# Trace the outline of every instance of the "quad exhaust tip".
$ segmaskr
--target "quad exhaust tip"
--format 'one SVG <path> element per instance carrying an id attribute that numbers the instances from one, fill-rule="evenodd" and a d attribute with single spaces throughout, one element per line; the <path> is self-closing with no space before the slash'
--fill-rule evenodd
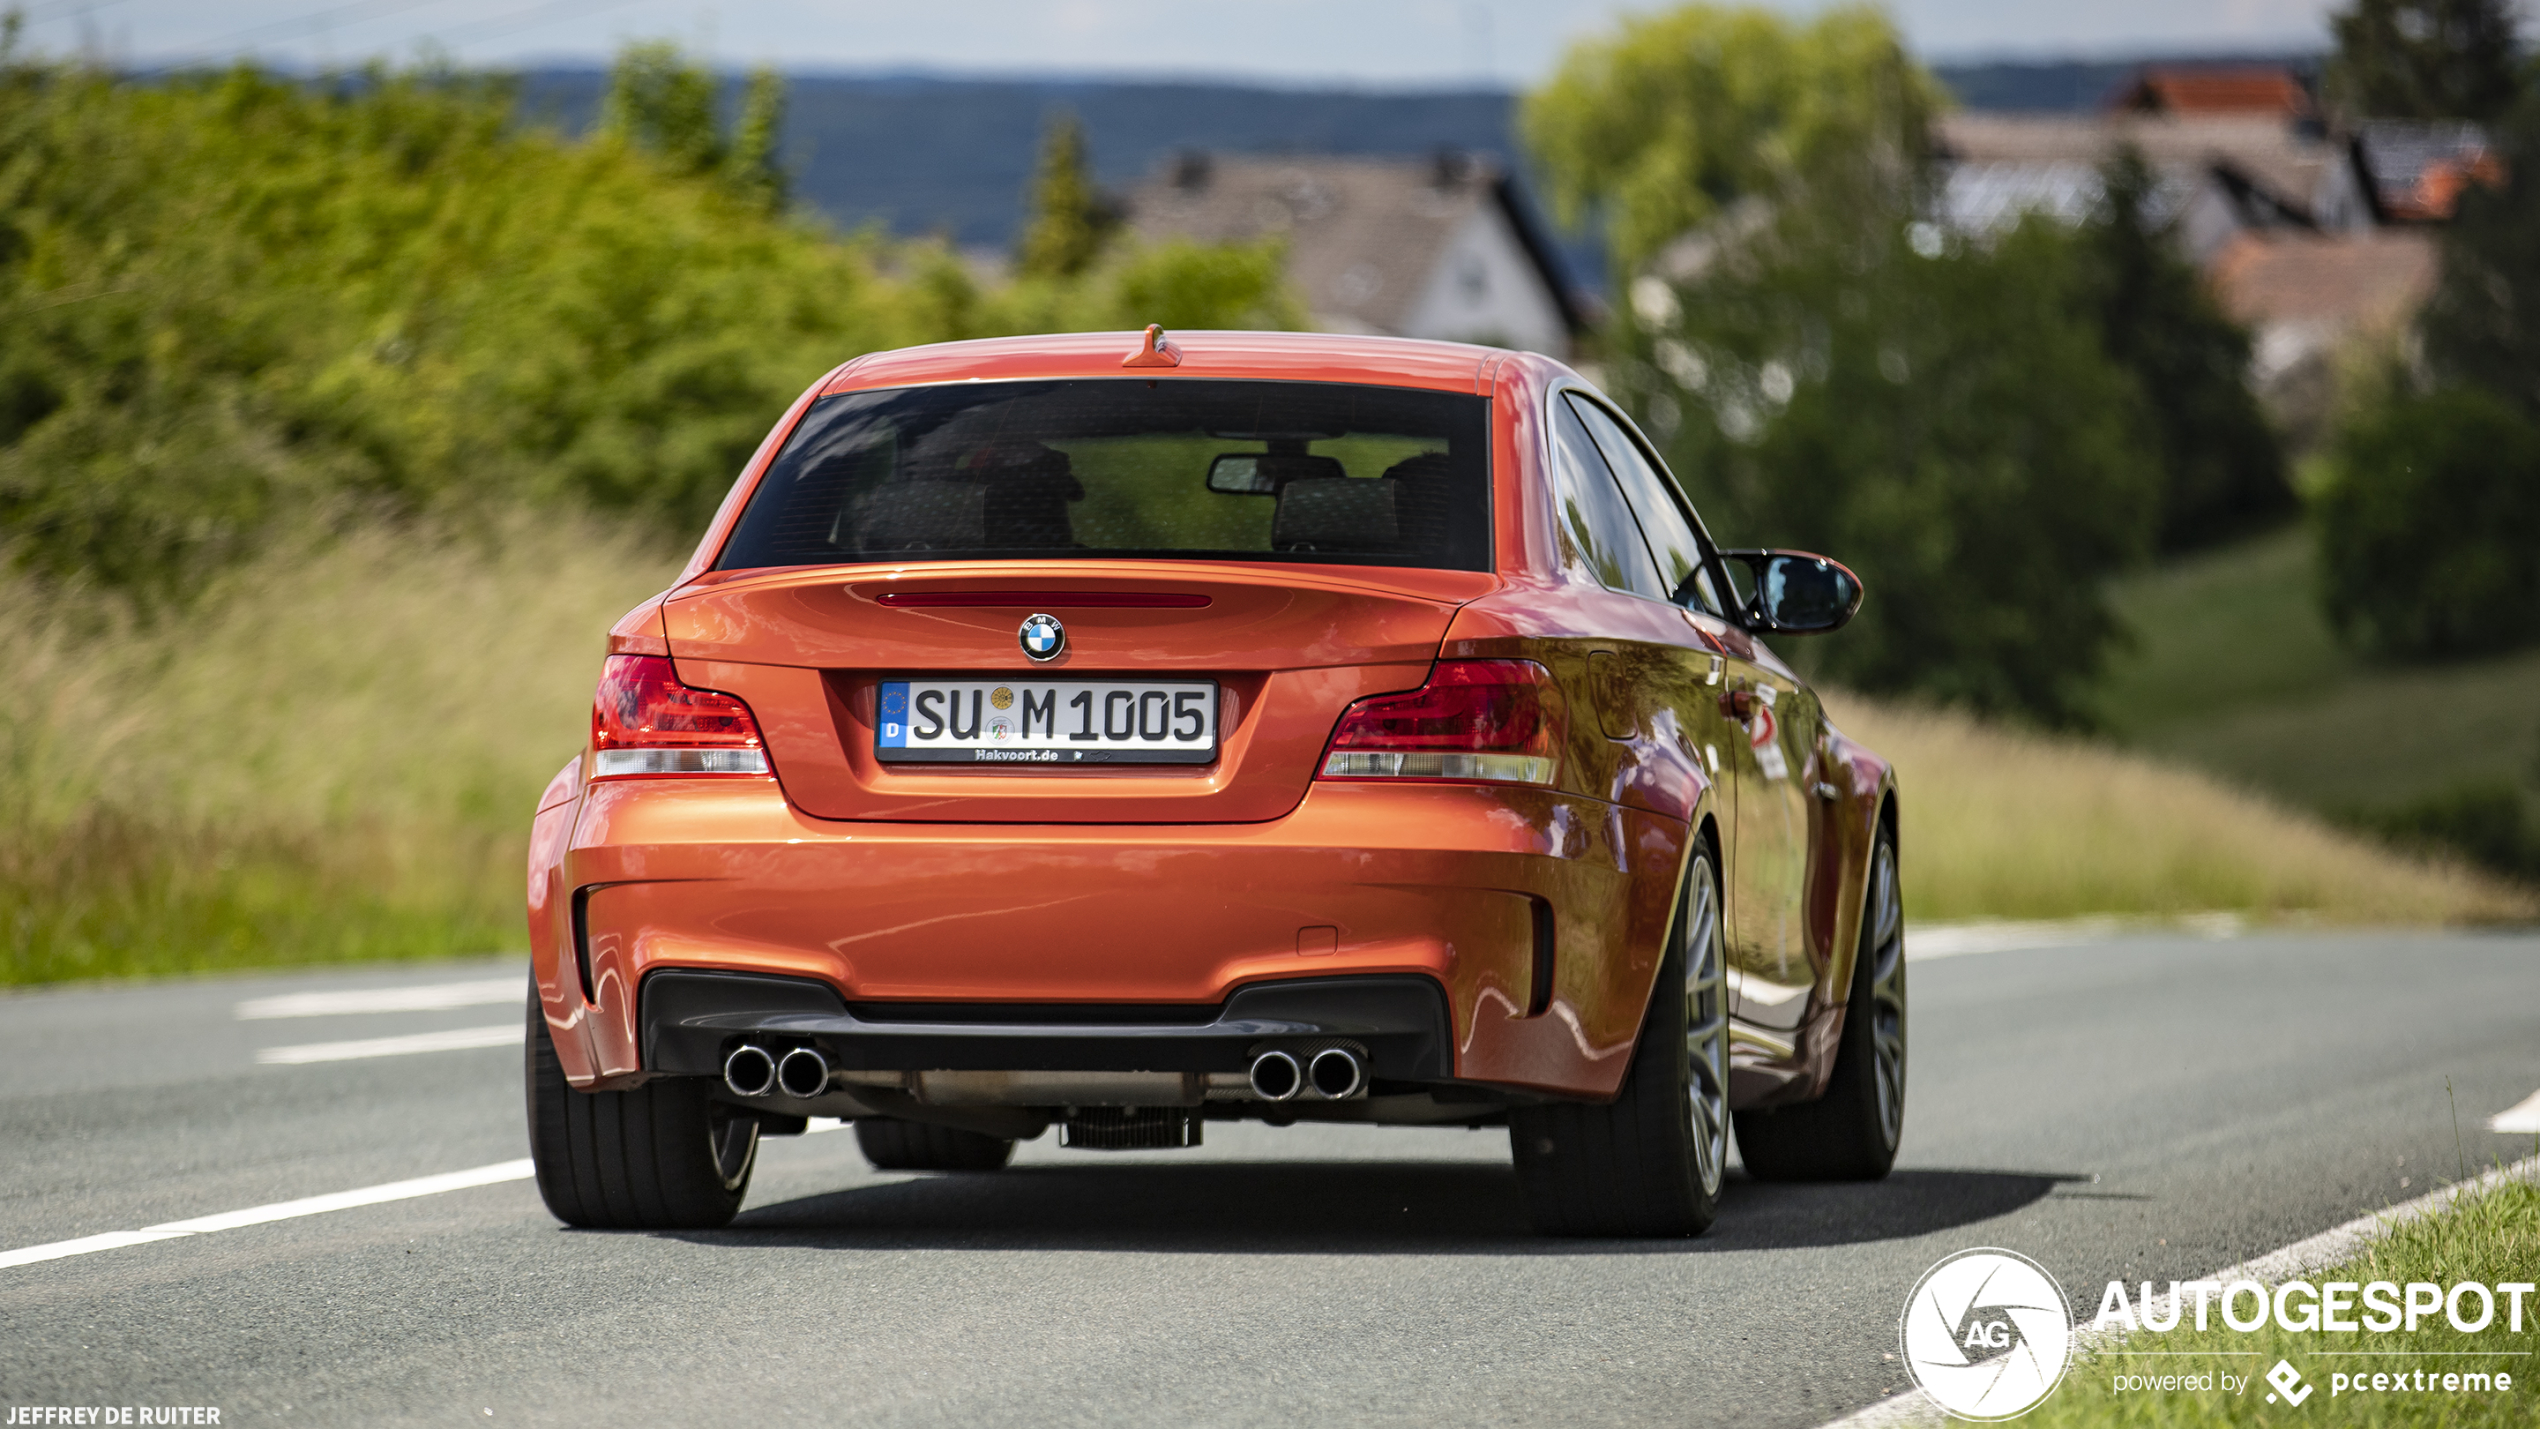
<path id="1" fill-rule="evenodd" d="M 759 1097 L 767 1095 L 776 1088 L 778 1073 L 776 1060 L 765 1049 L 754 1045 L 744 1045 L 731 1052 L 724 1063 L 723 1078 L 728 1088 L 736 1094 L 747 1097 Z"/>
<path id="2" fill-rule="evenodd" d="M 1366 1073 L 1364 1060 L 1348 1048 L 1328 1047 L 1315 1052 L 1301 1064 L 1297 1054 L 1275 1048 L 1261 1053 L 1252 1062 L 1249 1073 L 1250 1088 L 1260 1100 L 1285 1103 L 1302 1095 L 1325 1100 L 1345 1100 L 1358 1094 L 1365 1087 Z"/>
<path id="3" fill-rule="evenodd" d="M 787 1096 L 798 1099 L 809 1099 L 820 1095 L 827 1089 L 830 1078 L 830 1066 L 818 1051 L 805 1047 L 799 1047 L 786 1052 L 776 1065 L 775 1081 L 778 1088 Z"/>
<path id="4" fill-rule="evenodd" d="M 1360 1059 L 1353 1053 L 1343 1048 L 1327 1048 L 1314 1054 L 1307 1066 L 1306 1080 L 1317 1095 L 1328 1100 L 1343 1100 L 1355 1094 L 1364 1083 L 1364 1072 Z"/>
<path id="5" fill-rule="evenodd" d="M 1255 1094 L 1264 1101 L 1281 1102 L 1293 1099 L 1304 1087 L 1303 1071 L 1293 1054 L 1274 1049 L 1262 1053 L 1254 1059 L 1249 1072 L 1250 1085 Z"/>

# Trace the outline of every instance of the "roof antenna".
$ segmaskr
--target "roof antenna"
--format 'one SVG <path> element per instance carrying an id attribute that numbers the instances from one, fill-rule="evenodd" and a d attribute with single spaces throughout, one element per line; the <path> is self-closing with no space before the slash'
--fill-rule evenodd
<path id="1" fill-rule="evenodd" d="M 1165 340 L 1161 324 L 1150 323 L 1145 328 L 1143 346 L 1126 357 L 1121 365 L 1126 368 L 1153 367 L 1177 367 L 1181 359 L 1180 350 Z"/>

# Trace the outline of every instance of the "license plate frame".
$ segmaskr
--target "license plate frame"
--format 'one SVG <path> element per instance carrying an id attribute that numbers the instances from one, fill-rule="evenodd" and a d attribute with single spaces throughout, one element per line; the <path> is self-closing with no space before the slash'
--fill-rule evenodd
<path id="1" fill-rule="evenodd" d="M 1129 677 L 1037 678 L 1019 676 L 911 675 L 884 678 L 877 687 L 873 751 L 880 763 L 1048 769 L 1102 765 L 1189 765 L 1214 763 L 1220 748 L 1221 687 L 1215 679 L 1145 679 Z M 1194 715 L 1199 723 L 1196 736 L 1188 733 Z"/>

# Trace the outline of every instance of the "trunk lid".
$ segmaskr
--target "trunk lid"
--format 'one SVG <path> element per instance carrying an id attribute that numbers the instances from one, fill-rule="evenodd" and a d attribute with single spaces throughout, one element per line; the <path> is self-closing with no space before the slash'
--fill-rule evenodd
<path id="1" fill-rule="evenodd" d="M 1420 686 L 1457 607 L 1497 586 L 1489 574 L 1446 570 L 1160 561 L 1033 562 L 1024 570 L 1011 563 L 949 563 L 879 572 L 871 567 L 710 573 L 663 604 L 667 640 L 682 682 L 739 696 L 755 714 L 786 797 L 818 819 L 1060 823 L 1249 822 L 1279 818 L 1301 801 L 1341 710 L 1360 696 Z M 977 679 L 1211 679 L 1219 685 L 1217 758 L 1208 764 L 1054 767 L 886 763 L 875 755 L 884 681 L 929 676 Z M 1066 653 L 1045 664 L 1026 657 L 1018 634 L 1032 614 L 1051 614 L 1066 625 Z"/>

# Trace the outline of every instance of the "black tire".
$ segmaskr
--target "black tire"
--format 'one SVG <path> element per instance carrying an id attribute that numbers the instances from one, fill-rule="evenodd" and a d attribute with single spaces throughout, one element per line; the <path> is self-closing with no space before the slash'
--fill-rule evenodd
<path id="1" fill-rule="evenodd" d="M 1727 1150 L 1727 1025 L 1719 889 L 1715 860 L 1706 839 L 1693 853 L 1645 1020 L 1620 1096 L 1610 1104 L 1565 1103 L 1512 1109 L 1509 1122 L 1512 1154 L 1531 1222 L 1541 1234 L 1606 1237 L 1684 1237 L 1701 1234 L 1713 1223 Z"/>
<path id="2" fill-rule="evenodd" d="M 1816 1101 L 1735 1114 L 1735 1125 L 1742 1163 L 1750 1176 L 1769 1181 L 1859 1181 L 1883 1179 L 1892 1168 L 1899 1145 L 1904 1107 L 1906 1047 L 1906 985 L 1896 845 L 1892 831 L 1882 826 L 1874 851 L 1864 902 L 1861 937 L 1836 1061 L 1825 1093 Z"/>
<path id="3" fill-rule="evenodd" d="M 858 1143 L 869 1162 L 879 1170 L 967 1172 L 991 1172 L 1005 1167 L 1016 1143 L 1012 1140 L 946 1126 L 882 1117 L 863 1117 L 854 1122 Z"/>
<path id="4" fill-rule="evenodd" d="M 529 1134 L 538 1188 L 551 1213 L 570 1226 L 615 1229 L 693 1229 L 726 1226 L 740 1210 L 754 1164 L 759 1125 L 748 1113 L 710 1099 L 699 1079 L 660 1079 L 628 1092 L 575 1091 L 564 1077 L 533 987 L 528 1013 L 526 1093 Z"/>

